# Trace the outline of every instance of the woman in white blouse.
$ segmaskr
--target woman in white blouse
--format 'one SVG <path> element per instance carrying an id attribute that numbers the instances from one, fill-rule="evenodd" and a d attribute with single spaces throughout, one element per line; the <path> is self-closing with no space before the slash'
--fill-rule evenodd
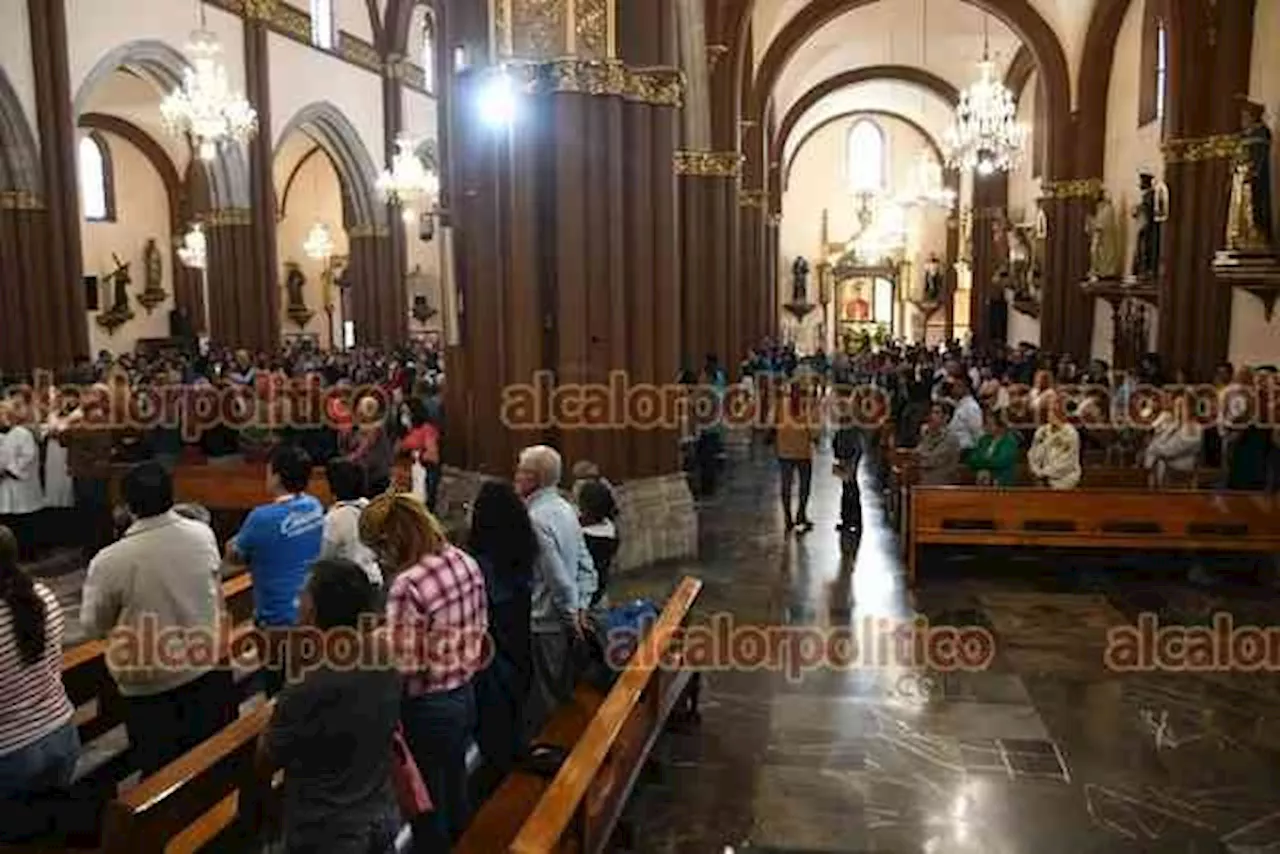
<path id="1" fill-rule="evenodd" d="M 358 464 L 346 458 L 336 458 L 328 464 L 326 472 L 331 492 L 335 501 L 326 515 L 319 558 L 323 559 L 340 558 L 349 560 L 361 567 L 374 585 L 382 586 L 383 580 L 376 556 L 360 539 L 358 533 L 360 516 L 370 502 L 365 496 L 365 470 Z"/>
<path id="2" fill-rule="evenodd" d="M 1188 404 L 1184 396 L 1174 398 L 1171 406 L 1162 410 L 1152 424 L 1152 433 L 1142 457 L 1143 465 L 1148 472 L 1148 483 L 1155 488 L 1164 487 L 1170 470 L 1183 473 L 1192 471 L 1198 463 L 1203 441 L 1203 427 L 1188 416 Z"/>

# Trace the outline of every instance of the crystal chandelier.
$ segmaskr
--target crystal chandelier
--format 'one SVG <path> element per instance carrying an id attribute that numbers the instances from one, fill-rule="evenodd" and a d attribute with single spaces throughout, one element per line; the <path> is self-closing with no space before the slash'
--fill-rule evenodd
<path id="1" fill-rule="evenodd" d="M 317 222 L 311 228 L 303 244 L 303 250 L 310 259 L 326 261 L 333 256 L 336 246 L 330 231 L 323 223 Z"/>
<path id="2" fill-rule="evenodd" d="M 990 58 L 986 16 L 984 16 L 984 42 L 983 59 L 978 65 L 980 78 L 961 93 L 953 123 L 943 135 L 948 155 L 948 164 L 954 168 L 976 170 L 980 176 L 1012 169 L 1020 159 L 1027 134 L 1025 128 L 1017 121 L 1014 97 L 995 77 L 995 64 Z"/>
<path id="3" fill-rule="evenodd" d="M 204 270 L 207 266 L 207 239 L 200 223 L 194 223 L 188 232 L 184 235 L 182 244 L 177 250 L 178 257 L 182 264 L 193 269 Z"/>
<path id="4" fill-rule="evenodd" d="M 257 113 L 240 92 L 231 90 L 226 68 L 219 59 L 222 49 L 215 35 L 206 28 L 204 4 L 199 2 L 200 26 L 193 34 L 186 48 L 193 64 L 184 73 L 183 84 L 163 99 L 160 109 L 167 130 L 178 136 L 190 135 L 197 143 L 200 158 L 208 162 L 215 158 L 220 143 L 245 143 L 257 131 Z"/>
<path id="5" fill-rule="evenodd" d="M 396 141 L 397 151 L 393 159 L 391 168 L 383 170 L 377 181 L 377 189 L 388 202 L 397 202 L 409 208 L 421 201 L 428 209 L 435 206 L 440 190 L 440 179 L 435 171 L 427 167 L 416 153 L 413 140 L 402 134 Z M 412 219 L 412 210 L 406 210 L 406 219 Z"/>

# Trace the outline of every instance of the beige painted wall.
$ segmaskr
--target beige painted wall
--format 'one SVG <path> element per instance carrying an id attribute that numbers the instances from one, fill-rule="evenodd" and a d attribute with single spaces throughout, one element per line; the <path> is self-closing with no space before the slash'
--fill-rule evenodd
<path id="1" fill-rule="evenodd" d="M 35 86 L 27 7 L 25 0 L 4 0 L 0 29 L 0 64 L 22 106 L 34 138 L 39 145 L 39 129 L 37 125 Z"/>
<path id="2" fill-rule="evenodd" d="M 283 216 L 277 223 L 277 251 L 279 271 L 275 286 L 281 288 L 281 330 L 286 335 L 313 334 L 319 337 L 320 345 L 327 348 L 331 343 L 328 317 L 324 311 L 323 273 L 324 262 L 307 257 L 303 247 L 311 228 L 318 222 L 327 226 L 335 242 L 335 256 L 347 255 L 348 239 L 343 227 L 341 193 L 337 174 L 327 156 L 321 152 L 308 158 L 298 171 L 287 199 Z M 289 261 L 298 264 L 306 278 L 305 302 L 314 315 L 304 329 L 286 316 L 287 294 L 283 290 L 286 274 L 286 265 Z M 283 184 L 277 184 L 277 193 L 283 193 Z"/>
<path id="3" fill-rule="evenodd" d="M 1276 49 L 1280 41 L 1280 3 L 1275 0 L 1259 0 L 1256 7 L 1250 92 L 1250 98 L 1266 106 L 1266 121 L 1274 133 L 1280 134 L 1280 52 Z M 1249 364 L 1280 364 L 1280 311 L 1269 324 L 1265 318 L 1261 303 L 1251 295 L 1237 290 L 1233 296 L 1229 357 L 1233 362 Z M 1280 186 L 1280 157 L 1273 151 L 1273 187 Z M 1273 188 L 1273 203 L 1277 195 Z"/>
<path id="4" fill-rule="evenodd" d="M 116 354 L 132 350 L 139 339 L 168 337 L 169 331 L 169 312 L 173 307 L 171 234 L 167 195 L 162 181 L 142 154 L 122 138 L 105 134 L 113 162 L 115 182 L 116 222 L 82 222 L 83 265 L 86 275 L 108 276 L 114 269 L 113 252 L 130 265 L 129 271 L 132 281 L 128 292 L 135 317 L 110 335 L 96 323 L 94 312 L 86 315 L 90 347 L 94 354 L 105 348 Z M 170 296 L 149 314 L 136 299 L 146 286 L 144 251 L 148 239 L 156 239 L 162 262 L 162 286 Z M 100 290 L 100 309 L 109 309 L 113 302 L 113 288 L 104 284 Z"/>

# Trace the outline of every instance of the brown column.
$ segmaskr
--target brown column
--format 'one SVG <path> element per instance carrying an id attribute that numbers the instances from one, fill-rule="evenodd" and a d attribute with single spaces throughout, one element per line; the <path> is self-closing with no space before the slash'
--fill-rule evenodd
<path id="1" fill-rule="evenodd" d="M 696 371 L 707 353 L 716 353 L 727 367 L 732 367 L 740 356 L 733 355 L 742 349 L 743 308 L 731 281 L 729 236 L 736 213 L 735 186 L 741 158 L 736 152 L 689 152 L 676 153 L 675 165 L 679 180 L 684 293 L 681 355 L 686 366 Z"/>
<path id="2" fill-rule="evenodd" d="M 738 252 L 739 274 L 737 294 L 744 307 L 742 322 L 741 340 L 754 344 L 770 333 L 774 324 L 772 319 L 777 313 L 777 305 L 771 304 L 765 274 L 765 238 L 764 229 L 766 210 L 764 189 L 741 189 L 739 196 L 739 239 Z M 744 352 L 732 355 L 734 364 L 744 356 Z"/>
<path id="3" fill-rule="evenodd" d="M 1042 290 L 1041 347 L 1047 351 L 1072 354 L 1078 359 L 1089 359 L 1091 352 L 1094 311 L 1094 298 L 1081 291 L 1080 283 L 1087 277 L 1089 252 L 1086 222 L 1102 184 L 1098 178 L 1044 184 L 1044 207 L 1049 236 L 1047 251 L 1054 254 L 1046 263 L 1053 275 L 1045 278 Z"/>
<path id="4" fill-rule="evenodd" d="M 86 311 L 82 280 L 82 255 L 76 162 L 77 138 L 70 111 L 71 95 L 68 67 L 65 0 L 28 0 L 28 14 L 37 105 L 43 198 L 46 207 L 44 240 L 20 243 L 22 253 L 48 252 L 44 278 L 39 280 L 19 279 L 5 285 L 32 289 L 25 314 L 5 315 L 10 327 L 22 325 L 39 332 L 28 340 L 20 367 L 61 368 L 70 364 L 76 355 L 89 355 Z M 13 235 L 25 229 L 30 236 L 37 237 L 39 216 L 33 208 L 14 214 Z"/>
<path id="5" fill-rule="evenodd" d="M 996 272 L 1006 260 L 998 257 L 998 246 L 995 230 L 1005 220 L 1008 189 L 1007 175 L 1000 174 L 988 176 L 974 176 L 973 191 L 973 214 L 972 237 L 973 244 L 972 285 L 970 309 L 970 324 L 974 346 L 990 345 L 989 311 L 991 302 L 1002 295 L 993 280 Z"/>
<path id="6" fill-rule="evenodd" d="M 376 334 L 380 345 L 391 346 L 403 343 L 408 338 L 408 297 L 405 282 L 407 263 L 407 242 L 409 238 L 403 217 L 403 209 L 399 203 L 387 204 L 387 231 L 385 271 L 381 279 L 374 280 L 377 286 L 386 290 L 385 311 Z M 403 106 L 404 90 L 399 56 L 388 56 L 384 66 L 383 85 L 384 107 L 384 156 L 389 167 L 397 149 L 397 138 L 404 131 Z M 436 54 L 447 53 L 438 39 Z M 355 333 L 361 335 L 358 324 Z"/>
<path id="7" fill-rule="evenodd" d="M 405 316 L 405 310 L 396 311 L 403 301 L 397 295 L 393 269 L 395 247 L 389 231 L 383 227 L 365 227 L 349 228 L 349 257 L 348 268 L 351 320 L 354 324 L 357 346 L 390 347 L 403 341 L 401 318 Z M 399 290 L 403 293 L 403 276 Z"/>
<path id="8" fill-rule="evenodd" d="M 267 22 L 248 4 L 243 26 L 244 38 L 246 85 L 248 97 L 257 112 L 259 129 L 249 144 L 249 168 L 250 202 L 253 213 L 251 228 L 252 264 L 250 275 L 238 284 L 237 292 L 242 300 L 254 303 L 254 311 L 247 315 L 241 312 L 241 322 L 235 339 L 240 345 L 269 350 L 274 349 L 280 340 L 280 294 L 277 259 L 276 230 L 276 204 L 273 183 L 273 151 Z"/>
<path id="9" fill-rule="evenodd" d="M 42 298 L 43 284 L 51 282 L 48 270 L 51 256 L 42 250 L 51 241 L 50 214 L 41 201 L 29 192 L 7 190 L 0 193 L 0 317 L 11 319 L 0 338 L 0 373 L 27 373 L 36 368 L 62 368 L 66 363 L 52 361 L 55 355 L 47 350 L 44 329 L 37 319 L 49 313 L 49 300 Z"/>
<path id="10" fill-rule="evenodd" d="M 254 332 L 264 313 L 264 297 L 253 284 L 260 281 L 255 254 L 256 237 L 251 213 L 243 208 L 206 213 L 204 222 L 208 247 L 207 283 L 209 310 L 209 333 L 212 340 L 230 347 L 256 349 L 265 345 Z"/>

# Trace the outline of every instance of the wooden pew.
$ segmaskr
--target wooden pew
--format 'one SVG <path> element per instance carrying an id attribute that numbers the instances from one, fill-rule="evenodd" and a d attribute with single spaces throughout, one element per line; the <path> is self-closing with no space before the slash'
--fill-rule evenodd
<path id="1" fill-rule="evenodd" d="M 510 775 L 480 809 L 456 851 L 494 854 L 501 852 L 599 851 L 604 846 L 653 744 L 693 675 L 688 670 L 663 666 L 664 656 L 678 655 L 675 633 L 687 620 L 702 583 L 687 577 L 675 592 L 647 637 L 642 641 L 635 665 L 622 674 L 607 696 L 580 685 L 573 703 L 555 713 L 539 740 L 574 748 L 554 781 L 519 772 Z M 278 815 L 279 775 L 272 781 L 261 776 L 253 763 L 257 740 L 269 722 L 273 706 L 268 703 L 178 759 L 108 806 L 103 854 L 153 854 L 196 851 L 214 844 L 244 847 Z"/>
<path id="2" fill-rule="evenodd" d="M 681 667 L 677 635 L 701 589 L 701 581 L 687 576 L 670 598 L 657 622 L 642 642 L 632 663 L 606 695 L 580 684 L 572 704 L 557 711 L 537 740 L 573 749 L 552 781 L 520 770 L 510 774 L 477 813 L 454 851 L 460 854 L 598 852 L 604 849 L 647 757 L 675 707 L 691 683 L 692 673 Z"/>
<path id="3" fill-rule="evenodd" d="M 1189 550 L 1247 553 L 1280 551 L 1280 515 L 1271 497 L 1253 493 L 1218 493 L 1194 490 L 1148 490 L 1089 488 L 1059 491 L 1033 487 L 994 488 L 954 486 L 932 487 L 916 486 L 909 491 L 909 522 L 906 544 L 909 583 L 914 584 L 920 548 L 925 545 L 1015 546 L 1126 550 Z"/>

